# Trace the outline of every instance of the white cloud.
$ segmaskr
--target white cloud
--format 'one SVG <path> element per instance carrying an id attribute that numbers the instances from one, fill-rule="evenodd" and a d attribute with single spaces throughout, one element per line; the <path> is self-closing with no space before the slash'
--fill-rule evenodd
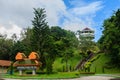
<path id="1" fill-rule="evenodd" d="M 78 16 L 83 15 L 94 14 L 94 13 L 102 8 L 101 3 L 101 1 L 96 1 L 98 2 L 94 2 L 81 7 L 78 7 L 71 9 L 72 13 L 76 15 L 80 15 Z"/>
<path id="2" fill-rule="evenodd" d="M 79 7 L 84 6 L 87 4 L 84 0 L 70 0 L 69 3 L 73 6 Z"/>
<path id="3" fill-rule="evenodd" d="M 14 2 L 13 4 L 13 0 L 0 0 L 0 5 L 1 3 L 0 8 L 1 12 L 0 13 L 0 23 L 6 27 L 9 27 L 7 26 L 6 26 L 9 21 L 11 21 L 24 28 L 24 27 L 31 26 L 31 20 L 33 20 L 33 15 L 34 17 L 33 10 L 34 12 L 33 8 L 39 8 L 37 7 L 44 8 L 45 8 L 47 16 L 47 20 L 51 26 L 52 25 L 54 24 L 57 25 L 59 20 L 59 16 L 58 15 L 63 12 L 61 11 L 66 9 L 64 8 L 66 8 L 63 1 L 59 0 L 54 1 L 48 0 L 33 0 L 35 1 L 31 0 L 14 0 Z"/>
<path id="4" fill-rule="evenodd" d="M 64 28 L 64 29 L 74 31 L 80 30 L 84 28 L 85 26 L 82 25 L 78 23 L 72 23 L 66 22 Z"/>
<path id="5" fill-rule="evenodd" d="M 77 5 L 74 7 L 68 10 L 67 13 L 68 16 L 66 17 L 69 19 L 65 19 L 65 23 L 64 21 L 63 26 L 66 26 L 63 28 L 68 29 L 74 31 L 83 29 L 85 27 L 91 27 L 96 24 L 95 23 L 93 20 L 94 16 L 95 18 L 95 13 L 102 8 L 102 4 L 101 6 L 102 2 L 98 1 L 96 2 L 90 3 L 85 5 L 85 4 L 84 2 L 84 6 L 77 6 Z"/>
<path id="6" fill-rule="evenodd" d="M 11 28 L 7 29 L 6 27 L 2 26 L 0 26 L 0 33 L 3 35 L 7 34 L 7 38 L 12 38 L 10 37 L 14 34 L 16 34 L 18 38 L 20 38 L 20 34 L 22 30 L 23 29 L 14 24 L 10 23 L 11 27 L 10 25 Z"/>
<path id="7" fill-rule="evenodd" d="M 73 7 L 68 9 L 63 0 L 54 0 L 56 1 L 50 0 L 17 0 L 0 0 L 0 11 L 1 9 L 0 16 L 0 25 L 3 25 L 1 26 L 0 27 L 0 33 L 5 33 L 9 34 L 9 35 L 14 33 L 19 34 L 23 27 L 24 28 L 30 26 L 32 26 L 31 21 L 32 20 L 33 20 L 34 13 L 32 12 L 34 11 L 33 8 L 39 8 L 37 7 L 44 8 L 45 8 L 46 11 L 48 24 L 51 26 L 58 25 L 58 26 L 62 26 L 62 28 L 69 30 L 75 31 L 83 28 L 84 27 L 90 27 L 94 24 L 93 17 L 94 17 L 96 12 L 102 8 L 101 5 L 102 3 L 99 1 L 94 2 L 87 4 L 83 1 L 80 1 L 82 2 L 78 4 L 77 5 L 75 1 L 71 2 L 70 3 L 75 6 Z M 12 24 L 8 23 L 10 22 L 14 22 Z"/>
<path id="8" fill-rule="evenodd" d="M 59 21 L 61 17 L 64 13 L 66 9 L 66 7 L 63 1 L 61 0 L 52 1 L 50 0 L 41 0 L 41 3 L 39 4 L 42 4 L 46 11 L 47 15 L 47 20 L 49 24 L 49 25 L 53 26 L 51 25 L 58 25 L 59 23 Z"/>
<path id="9" fill-rule="evenodd" d="M 34 17 L 33 10 L 34 12 L 33 8 L 45 8 L 46 11 L 48 24 L 51 26 L 54 25 L 58 25 L 59 23 L 60 16 L 61 16 L 64 11 L 66 7 L 63 1 L 61 0 L 52 1 L 50 0 L 33 0 L 35 1 L 31 0 L 0 0 L 0 11 L 1 9 L 0 16 L 0 25 L 2 25 L 2 28 L 0 29 L 0 33 L 6 33 L 7 31 L 8 35 L 12 34 L 13 33 L 11 32 L 16 33 L 14 29 L 16 28 L 17 32 L 21 33 L 20 32 L 20 29 L 19 28 L 24 28 L 30 26 L 32 26 L 31 21 L 32 19 L 33 21 L 33 15 Z M 10 21 L 13 22 L 14 22 L 12 26 L 9 23 Z M 15 26 L 14 28 L 13 25 L 16 25 L 18 28 L 18 30 Z"/>

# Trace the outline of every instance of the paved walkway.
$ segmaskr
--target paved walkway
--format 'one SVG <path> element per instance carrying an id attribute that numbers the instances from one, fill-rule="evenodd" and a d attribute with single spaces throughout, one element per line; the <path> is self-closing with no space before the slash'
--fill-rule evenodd
<path id="1" fill-rule="evenodd" d="M 7 80 L 108 80 L 113 79 L 113 77 L 101 76 L 84 76 L 86 77 L 82 77 L 73 79 L 4 79 Z"/>
<path id="2" fill-rule="evenodd" d="M 82 77 L 74 79 L 70 79 L 73 80 L 109 80 L 114 78 L 112 77 L 100 76 L 88 76 L 86 77 Z"/>

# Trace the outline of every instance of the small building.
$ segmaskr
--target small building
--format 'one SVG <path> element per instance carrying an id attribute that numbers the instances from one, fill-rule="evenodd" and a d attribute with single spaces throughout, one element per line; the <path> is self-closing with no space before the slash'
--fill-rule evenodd
<path id="1" fill-rule="evenodd" d="M 26 70 L 32 70 L 32 74 L 35 75 L 36 74 L 36 70 L 40 68 L 39 67 L 43 64 L 39 61 L 39 55 L 35 52 L 31 52 L 29 56 L 27 57 L 29 58 L 26 57 L 24 53 L 22 53 L 18 52 L 15 58 L 16 58 L 17 61 L 14 63 L 14 66 L 17 67 L 18 71 L 19 69 L 19 75 L 22 75 L 23 71 Z"/>
<path id="2" fill-rule="evenodd" d="M 80 36 L 80 38 L 83 38 L 89 40 L 93 40 L 94 38 L 94 30 L 91 29 L 87 27 L 85 28 L 79 32 Z"/>
<path id="3" fill-rule="evenodd" d="M 11 65 L 12 62 L 7 60 L 0 60 L 0 73 L 7 73 L 8 69 Z"/>

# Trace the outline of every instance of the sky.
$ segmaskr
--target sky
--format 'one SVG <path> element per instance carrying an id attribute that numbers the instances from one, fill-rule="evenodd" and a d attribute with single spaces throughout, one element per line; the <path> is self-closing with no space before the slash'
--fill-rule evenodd
<path id="1" fill-rule="evenodd" d="M 9 35 L 6 37 L 10 38 L 14 33 L 20 36 L 21 31 L 26 28 L 28 27 L 32 27 L 32 22 L 34 15 L 34 9 L 32 8 L 45 8 L 47 16 L 46 19 L 48 23 L 48 25 L 53 26 L 59 26 L 64 29 L 69 30 L 76 32 L 77 30 L 81 30 L 86 27 L 88 27 L 94 30 L 95 32 L 95 39 L 93 40 L 97 41 L 99 40 L 102 34 L 102 30 L 104 29 L 101 29 L 104 21 L 106 19 L 113 15 L 113 14 L 116 10 L 120 8 L 120 0 L 0 0 L 0 34 L 5 35 L 5 34 Z"/>

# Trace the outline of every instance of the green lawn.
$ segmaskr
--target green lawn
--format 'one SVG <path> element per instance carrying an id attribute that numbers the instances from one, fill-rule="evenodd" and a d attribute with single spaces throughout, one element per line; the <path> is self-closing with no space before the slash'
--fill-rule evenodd
<path id="1" fill-rule="evenodd" d="M 17 72 L 12 75 L 6 74 L 8 75 L 3 75 L 4 78 L 16 78 L 20 79 L 18 78 L 23 79 L 59 79 L 68 78 L 66 79 L 72 78 L 76 78 L 82 76 L 87 76 L 92 74 L 80 74 L 80 73 L 79 71 L 73 72 L 59 72 L 60 69 L 62 71 L 64 65 L 65 67 L 65 63 L 61 63 L 62 58 L 59 58 L 54 62 L 53 67 L 53 71 L 57 72 L 55 73 L 47 75 L 49 74 L 41 74 L 33 75 L 29 74 L 27 75 L 25 74 L 21 76 L 17 73 L 19 72 Z M 103 67 L 106 63 L 107 61 L 108 63 L 109 59 L 105 54 L 100 54 L 100 57 L 93 62 L 92 63 L 91 67 L 90 68 L 90 72 L 96 72 L 96 74 L 112 74 L 112 75 L 116 73 L 117 74 L 119 74 L 120 72 L 120 70 L 115 68 L 109 69 L 104 69 L 104 70 L 103 72 Z M 79 62 L 80 58 L 80 56 L 75 56 L 71 58 L 70 58 L 68 62 L 69 62 L 69 64 L 73 67 L 75 67 L 78 62 Z M 92 75 L 94 75 L 93 73 Z"/>
<path id="2" fill-rule="evenodd" d="M 103 53 L 97 55 L 100 55 L 100 57 L 94 61 L 92 63 L 90 67 L 90 72 L 95 72 L 97 74 L 111 74 L 120 73 L 120 69 L 115 68 L 109 69 L 104 68 L 104 66 L 105 66 L 108 61 L 109 63 L 109 59 L 110 60 L 108 56 L 107 56 Z M 63 63 L 61 62 L 62 58 L 58 58 L 58 60 L 57 58 L 53 65 L 53 71 L 58 72 L 60 71 L 61 73 L 63 70 L 63 65 L 65 69 L 65 65 L 66 66 L 64 61 Z M 78 54 L 76 54 L 76 55 L 72 57 L 68 60 L 69 66 L 71 66 L 72 69 L 75 68 L 75 67 L 78 63 L 81 58 L 82 57 Z M 82 72 L 84 72 L 83 70 Z"/>
<path id="3" fill-rule="evenodd" d="M 120 73 L 120 69 L 115 68 L 107 69 L 102 67 L 105 66 L 108 61 L 110 60 L 109 57 L 104 54 L 99 54 L 101 55 L 98 59 L 93 62 L 90 68 L 91 73 L 92 72 L 96 72 L 97 74 L 106 73 L 104 74 L 109 74 Z"/>
<path id="4" fill-rule="evenodd" d="M 2 76 L 5 78 L 10 78 L 23 79 L 55 79 L 68 78 L 75 78 L 79 77 L 79 72 L 58 72 L 60 73 L 50 74 L 43 74 L 33 75 L 29 75 L 31 74 L 27 75 L 26 74 L 19 76 L 21 75 L 16 74 L 10 75 L 9 74 Z"/>
<path id="5" fill-rule="evenodd" d="M 54 63 L 53 66 L 53 70 L 54 72 L 58 71 L 62 72 L 60 71 L 63 71 L 63 66 L 65 69 L 66 65 L 65 62 L 62 62 L 62 58 L 57 58 Z M 77 54 L 72 57 L 68 59 L 68 66 L 71 67 L 72 71 L 78 63 L 80 61 L 81 57 L 79 54 Z"/>
<path id="6" fill-rule="evenodd" d="M 74 78 L 86 75 L 91 75 L 91 74 L 80 74 L 80 73 L 79 71 L 73 72 L 62 72 L 63 70 L 63 66 L 65 66 L 65 62 L 61 62 L 62 58 L 57 58 L 53 65 L 53 71 L 57 73 L 51 74 L 41 74 L 33 75 L 29 74 L 27 75 L 25 74 L 21 76 L 17 73 L 13 74 L 14 75 L 10 75 L 8 74 L 3 76 L 3 77 L 8 78 L 15 78 L 26 79 L 30 78 L 33 79 L 31 78 L 36 79 L 49 79 L 47 78 L 51 79 L 55 79 L 58 78 L 56 79 L 63 78 Z M 95 72 L 97 74 L 116 74 L 114 73 L 118 74 L 120 73 L 120 69 L 113 68 L 111 69 L 104 69 L 104 72 L 103 70 L 103 66 L 105 66 L 106 62 L 110 61 L 109 60 L 109 56 L 108 58 L 105 54 L 99 54 L 100 56 L 99 58 L 92 62 L 90 69 L 90 72 Z M 80 59 L 81 58 L 80 55 L 74 55 L 76 56 L 72 57 L 69 59 L 68 60 L 69 65 L 73 68 L 76 66 Z M 92 76 L 93 75 L 95 74 L 92 74 Z"/>

